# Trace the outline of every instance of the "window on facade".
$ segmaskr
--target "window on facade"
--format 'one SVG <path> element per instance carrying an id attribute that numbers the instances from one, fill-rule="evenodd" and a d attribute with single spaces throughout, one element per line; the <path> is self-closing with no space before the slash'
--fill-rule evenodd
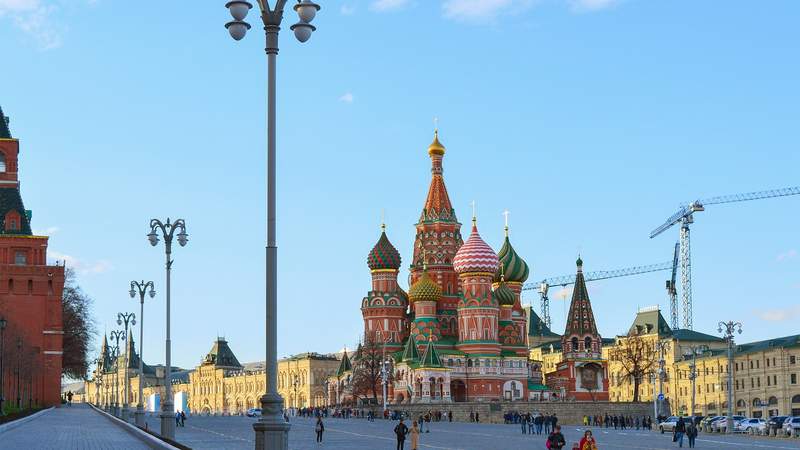
<path id="1" fill-rule="evenodd" d="M 770 360 L 768 357 L 766 360 L 766 366 L 769 367 L 770 367 Z"/>
<path id="2" fill-rule="evenodd" d="M 571 340 L 572 351 L 576 351 L 578 350 L 579 342 L 577 337 L 573 337 Z"/>
<path id="3" fill-rule="evenodd" d="M 753 369 L 753 361 L 749 361 L 749 368 L 752 369 Z"/>
<path id="4" fill-rule="evenodd" d="M 591 343 L 591 339 L 590 337 L 586 337 L 584 340 L 584 347 L 586 351 L 590 351 L 592 346 Z"/>
<path id="5" fill-rule="evenodd" d="M 756 368 L 760 368 L 760 360 L 756 360 Z"/>
<path id="6" fill-rule="evenodd" d="M 33 282 L 32 280 L 28 280 L 27 287 L 28 294 L 32 294 L 33 292 Z"/>
<path id="7" fill-rule="evenodd" d="M 797 375 L 795 374 L 790 374 L 790 383 L 793 384 L 797 384 Z"/>
<path id="8" fill-rule="evenodd" d="M 789 357 L 789 363 L 792 364 L 796 364 L 796 356 L 792 355 L 790 356 Z"/>
<path id="9" fill-rule="evenodd" d="M 15 264 L 18 265 L 26 265 L 27 263 L 27 256 L 25 252 L 23 251 L 18 251 L 16 252 L 15 253 Z"/>
<path id="10" fill-rule="evenodd" d="M 0 172 L 6 172 L 6 159 L 4 154 L 2 153 L 0 153 Z"/>
<path id="11" fill-rule="evenodd" d="M 760 377 L 757 377 L 756 379 L 757 383 L 757 387 L 760 387 Z"/>

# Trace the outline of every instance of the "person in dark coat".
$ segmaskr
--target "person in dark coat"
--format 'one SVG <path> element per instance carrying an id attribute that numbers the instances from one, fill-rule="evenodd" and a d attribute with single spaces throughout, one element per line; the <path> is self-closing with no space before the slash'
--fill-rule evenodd
<path id="1" fill-rule="evenodd" d="M 315 427 L 316 437 L 316 442 L 321 443 L 322 443 L 322 438 L 324 430 L 324 425 L 321 418 L 318 415 Z"/>
<path id="2" fill-rule="evenodd" d="M 546 447 L 552 450 L 561 450 L 566 444 L 565 438 L 561 432 L 561 426 L 555 425 L 552 433 L 548 436 L 547 441 L 548 446 Z"/>
<path id="3" fill-rule="evenodd" d="M 404 444 L 405 438 L 408 433 L 408 427 L 404 423 L 402 418 L 394 429 L 394 433 L 396 434 L 397 441 L 397 445 L 396 450 L 404 450 Z"/>
<path id="4" fill-rule="evenodd" d="M 673 435 L 673 441 L 678 442 L 678 446 L 682 448 L 683 440 L 684 435 L 686 431 L 686 424 L 683 418 L 684 417 L 680 417 L 674 428 Z"/>
<path id="5" fill-rule="evenodd" d="M 689 448 L 695 448 L 695 442 L 698 432 L 698 430 L 694 420 L 691 419 L 687 421 L 686 430 L 686 435 L 688 439 L 688 444 Z"/>

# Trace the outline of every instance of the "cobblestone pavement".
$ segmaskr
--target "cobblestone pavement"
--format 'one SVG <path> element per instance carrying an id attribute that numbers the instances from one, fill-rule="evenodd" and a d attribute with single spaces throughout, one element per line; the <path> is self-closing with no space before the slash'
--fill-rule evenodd
<path id="1" fill-rule="evenodd" d="M 0 433 L 0 449 L 5 450 L 128 450 L 150 449 L 150 447 L 128 432 L 93 410 L 88 405 L 74 404 L 73 406 L 57 408 L 41 415 L 6 432 Z"/>
<path id="2" fill-rule="evenodd" d="M 441 422 L 431 424 L 431 432 L 421 434 L 420 449 L 464 450 L 490 450 L 545 449 L 545 435 L 523 435 L 518 425 L 502 425 Z M 312 419 L 292 418 L 292 428 L 290 432 L 290 450 L 328 449 L 365 450 L 395 449 L 393 428 L 397 422 L 380 420 L 371 423 L 361 419 L 325 419 L 324 445 L 320 446 L 314 441 L 314 423 Z M 196 450 L 252 450 L 254 446 L 253 418 L 241 417 L 198 417 L 187 417 L 186 427 L 176 429 L 176 437 L 178 441 Z M 663 450 L 677 448 L 677 444 L 671 442 L 671 435 L 633 430 L 620 431 L 601 429 L 593 429 L 601 450 Z M 701 435 L 697 439 L 697 449 L 768 450 L 800 450 L 800 439 L 780 439 L 745 436 Z M 570 450 L 583 434 L 583 427 L 564 426 L 563 431 L 569 444 L 565 449 Z M 152 417 L 148 419 L 151 429 L 158 429 L 158 418 Z M 688 448 L 688 442 L 684 442 L 684 448 Z M 409 449 L 408 440 L 404 448 Z"/>

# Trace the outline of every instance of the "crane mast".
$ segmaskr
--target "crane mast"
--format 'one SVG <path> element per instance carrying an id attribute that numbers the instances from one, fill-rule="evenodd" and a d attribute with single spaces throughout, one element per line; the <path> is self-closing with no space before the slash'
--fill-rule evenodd
<path id="1" fill-rule="evenodd" d="M 670 305 L 670 326 L 674 329 L 678 329 L 679 325 L 679 316 L 677 296 L 676 278 L 679 261 L 680 243 L 676 242 L 675 246 L 671 279 L 666 281 L 666 287 L 668 294 Z"/>

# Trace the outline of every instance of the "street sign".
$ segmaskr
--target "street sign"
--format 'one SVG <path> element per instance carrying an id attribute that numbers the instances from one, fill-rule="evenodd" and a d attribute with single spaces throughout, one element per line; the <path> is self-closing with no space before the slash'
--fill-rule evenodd
<path id="1" fill-rule="evenodd" d="M 659 394 L 657 398 L 659 401 L 663 401 L 665 397 L 664 396 L 663 394 Z"/>

